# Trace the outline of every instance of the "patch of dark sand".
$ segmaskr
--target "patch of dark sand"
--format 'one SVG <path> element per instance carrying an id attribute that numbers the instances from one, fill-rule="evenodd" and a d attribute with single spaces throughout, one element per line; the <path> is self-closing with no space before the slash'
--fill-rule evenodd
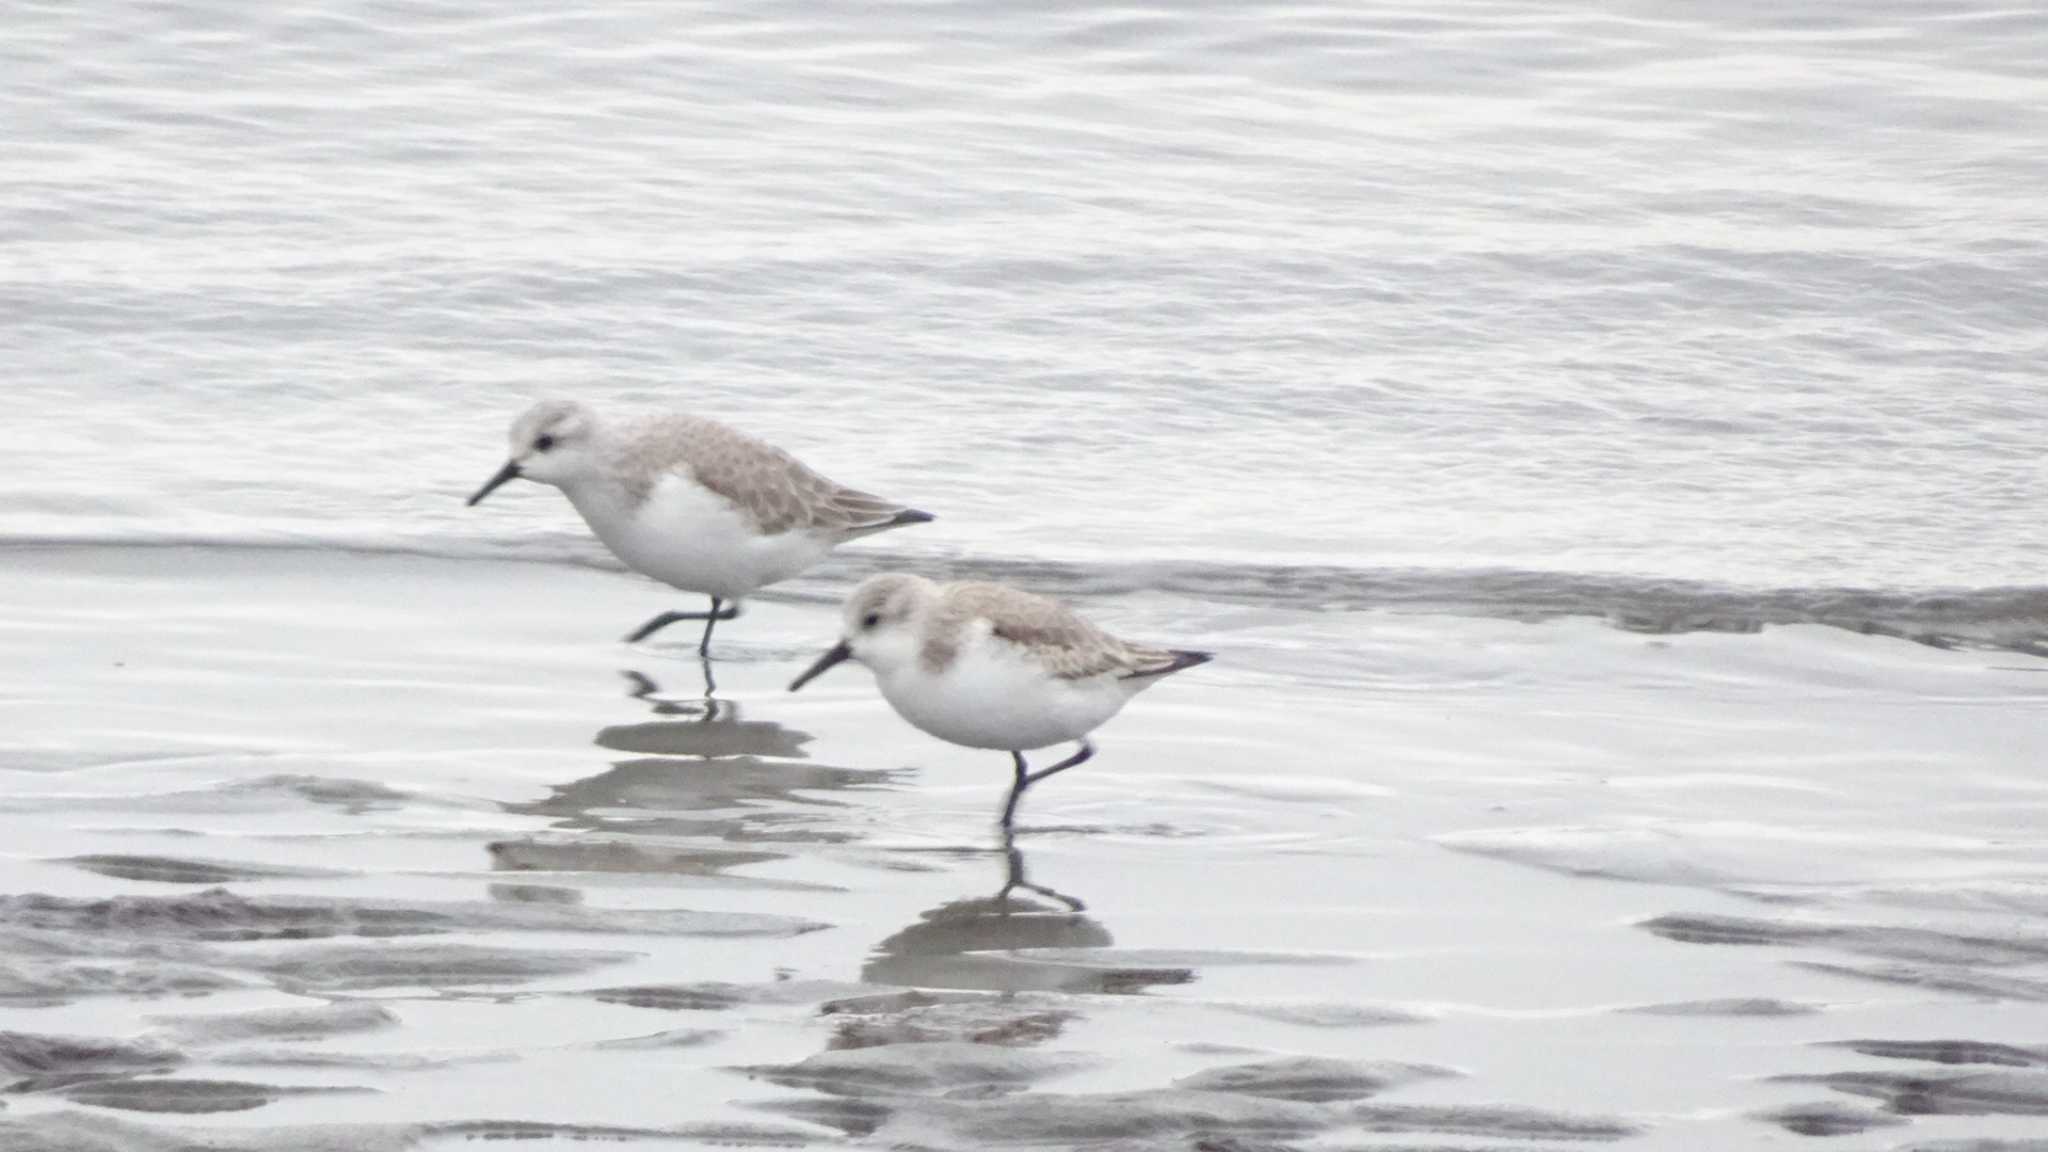
<path id="1" fill-rule="evenodd" d="M 515 1121 L 482 1120 L 424 1125 L 417 1130 L 424 1139 L 450 1137 L 476 1141 L 514 1141 L 557 1140 L 569 1142 L 685 1142 L 694 1146 L 760 1148 L 783 1148 L 806 1147 L 817 1142 L 814 1134 L 797 1129 L 728 1123 L 710 1123 L 657 1129 Z"/>
<path id="2" fill-rule="evenodd" d="M 711 1124 L 654 1129 L 512 1121 L 479 1120 L 426 1124 L 329 1124 L 276 1127 L 203 1128 L 183 1126 L 164 1128 L 137 1124 L 124 1118 L 79 1111 L 59 1111 L 0 1121 L 0 1148 L 39 1152 L 279 1152 L 413 1152 L 424 1147 L 472 1141 L 537 1141 L 711 1145 L 715 1147 L 796 1148 L 816 1143 L 816 1137 L 801 1130 L 742 1124 Z"/>
<path id="3" fill-rule="evenodd" d="M 476 1052 L 439 1055 L 393 1052 L 350 1052 L 301 1047 L 257 1047 L 210 1052 L 205 1056 L 208 1063 L 221 1066 L 317 1069 L 344 1069 L 384 1072 L 425 1070 L 472 1064 L 516 1061 L 519 1055 L 512 1052 Z"/>
<path id="4" fill-rule="evenodd" d="M 819 1006 L 819 1015 L 883 1015 L 946 1004 L 964 1004 L 981 1003 L 1000 999 L 992 994 L 952 991 L 932 991 L 912 988 L 869 991 L 829 1000 Z"/>
<path id="5" fill-rule="evenodd" d="M 1996 966 L 2048 962 L 2048 937 L 2018 934 L 2002 935 L 1960 934 L 1922 928 L 1885 925 L 1820 923 L 1703 914 L 1660 916 L 1641 923 L 1641 927 L 1664 938 L 1686 943 L 1764 946 L 1821 945 L 1863 955 L 1907 962 Z"/>
<path id="6" fill-rule="evenodd" d="M 1570 1115 L 1523 1108 L 1446 1105 L 1404 1105 L 1369 1104 L 1356 1106 L 1349 1115 L 1350 1123 L 1371 1131 L 1409 1132 L 1522 1140 L 1553 1139 L 1580 1141 L 1614 1141 L 1641 1133 L 1640 1126 L 1617 1119 Z"/>
<path id="7" fill-rule="evenodd" d="M 1204 1091 L 1231 1092 L 1273 1099 L 1323 1103 L 1364 1099 L 1400 1085 L 1427 1079 L 1459 1076 L 1455 1070 L 1435 1066 L 1383 1061 L 1366 1062 L 1314 1057 L 1296 1057 L 1208 1069 L 1177 1080 L 1175 1087 Z"/>
<path id="8" fill-rule="evenodd" d="M 1859 1134 L 1874 1128 L 1901 1126 L 1908 1121 L 1884 1112 L 1832 1102 L 1818 1102 L 1786 1106 L 1752 1114 L 1752 1118 L 1781 1127 L 1795 1135 L 1811 1137 L 1824 1137 Z"/>
<path id="9" fill-rule="evenodd" d="M 420 1146 L 420 1131 L 409 1127 L 365 1125 L 323 1125 L 286 1128 L 206 1129 L 148 1127 L 117 1116 L 67 1110 L 0 1120 L 0 1148 L 33 1152 L 280 1152 L 411 1152 Z"/>
<path id="10" fill-rule="evenodd" d="M 813 1124 L 834 1128 L 848 1136 L 857 1139 L 873 1136 L 894 1113 L 894 1106 L 876 1100 L 834 1096 L 763 1102 L 749 1106 L 778 1113 Z M 905 1147 L 927 1147 L 922 1144 L 906 1144 Z"/>
<path id="11" fill-rule="evenodd" d="M 188 1059 L 179 1049 L 153 1039 L 124 1041 L 93 1037 L 0 1031 L 0 1070 L 18 1078 L 6 1086 L 7 1091 L 38 1091 L 62 1087 L 82 1080 L 168 1072 Z"/>
<path id="12" fill-rule="evenodd" d="M 1235 1003 L 1215 1003 L 1210 1006 L 1229 1012 L 1281 1023 L 1320 1028 L 1357 1028 L 1426 1023 L 1431 1021 L 1430 1017 L 1408 1011 L 1386 1007 L 1325 1002 L 1239 1002 Z"/>
<path id="13" fill-rule="evenodd" d="M 1100 1059 L 1080 1054 L 1039 1053 L 1016 1048 L 947 1041 L 824 1050 L 794 1064 L 744 1067 L 738 1070 L 786 1087 L 810 1089 L 841 1096 L 865 1096 L 879 1092 L 912 1094 L 1014 1091 L 1046 1078 L 1098 1066 Z"/>
<path id="14" fill-rule="evenodd" d="M 190 1114 L 247 1111 L 258 1108 L 289 1096 L 370 1093 L 371 1089 L 359 1087 L 279 1086 L 236 1081 L 198 1079 L 142 1078 L 88 1082 L 67 1088 L 60 1093 L 72 1102 L 126 1111 Z"/>
<path id="15" fill-rule="evenodd" d="M 282 989 L 311 992 L 410 987 L 446 988 L 473 985 L 515 984 L 543 978 L 581 974 L 600 967 L 636 958 L 636 954 L 623 952 L 522 949 L 475 945 L 386 943 L 378 945 L 332 945 L 299 949 L 246 960 L 245 965 L 270 977 Z"/>
<path id="16" fill-rule="evenodd" d="M 0 897 L 0 927 L 138 938 L 201 941 L 299 940 L 349 936 L 390 937 L 469 931 L 484 931 L 721 936 L 790 936 L 827 927 L 819 923 L 772 915 L 678 910 L 617 910 L 541 904 L 509 904 L 480 901 L 436 903 L 318 897 L 244 897 L 221 887 L 191 894 L 77 899 L 36 894 Z"/>
<path id="17" fill-rule="evenodd" d="M 601 988 L 577 993 L 603 1002 L 670 1011 L 722 1011 L 746 1005 L 796 1005 L 817 1004 L 840 997 L 864 994 L 875 990 L 869 985 L 819 980 L 786 980 L 747 984 L 713 981 L 659 985 L 642 985 Z"/>
<path id="18" fill-rule="evenodd" d="M 493 842 L 486 846 L 495 868 L 506 871 L 611 872 L 713 876 L 739 866 L 783 859 L 787 854 L 772 851 L 706 847 L 689 841 L 656 837 L 584 835 L 572 838 L 531 838 Z"/>
<path id="19" fill-rule="evenodd" d="M 1155 1090 L 1096 1095 L 1033 1093 L 969 1101 L 932 1097 L 899 1096 L 885 1102 L 853 1098 L 822 1104 L 809 1101 L 767 1101 L 752 1106 L 838 1127 L 852 1137 L 871 1137 L 887 1147 L 982 1147 L 1006 1145 L 1089 1146 L 1116 1140 L 1243 1136 L 1282 1137 L 1310 1135 L 1338 1124 L 1342 1116 L 1325 1106 L 1247 1096 L 1176 1089 Z"/>
<path id="20" fill-rule="evenodd" d="M 309 805 L 332 808 L 351 815 L 424 806 L 469 809 L 495 809 L 497 805 L 471 798 L 434 796 L 395 789 L 378 782 L 304 774 L 270 774 L 259 777 L 232 780 L 210 787 L 160 794 L 64 798 L 63 808 L 68 811 L 132 811 L 143 808 L 152 813 L 252 814 L 302 810 Z M 0 801 L 0 807 L 22 811 L 25 801 Z M 35 800 L 37 807 L 46 806 L 47 801 Z"/>
<path id="21" fill-rule="evenodd" d="M 755 877 L 733 873 L 734 868 L 787 858 L 786 852 L 756 849 L 714 848 L 687 839 L 646 835 L 607 835 L 586 833 L 571 837 L 534 837 L 493 842 L 487 846 L 494 870 L 524 872 L 602 873 L 681 878 L 715 878 L 721 887 L 743 886 L 784 891 L 832 892 L 844 890 L 831 885 Z"/>
<path id="22" fill-rule="evenodd" d="M 620 1038 L 596 1042 L 590 1046 L 600 1050 L 654 1051 L 701 1047 L 722 1039 L 726 1034 L 722 1031 L 707 1029 L 672 1029 L 641 1036 Z"/>
<path id="23" fill-rule="evenodd" d="M 1208 1041 L 1189 1041 L 1175 1044 L 1176 1049 L 1193 1055 L 1235 1057 L 1270 1055 L 1268 1050 L 1242 1045 Z"/>
<path id="24" fill-rule="evenodd" d="M 113 996 L 145 999 L 198 996 L 248 986 L 248 981 L 210 968 L 146 957 L 124 957 L 98 961 L 9 956 L 10 944 L 20 935 L 0 933 L 0 1003 L 16 1006 L 56 1006 L 91 997 Z"/>
<path id="25" fill-rule="evenodd" d="M 584 894 L 580 889 L 553 885 L 523 884 L 489 884 L 486 889 L 487 895 L 494 901 L 509 903 L 531 903 L 575 905 L 583 902 Z"/>
<path id="26" fill-rule="evenodd" d="M 793 760 L 806 756 L 805 746 L 815 739 L 811 734 L 771 722 L 719 718 L 689 721 L 656 721 L 602 727 L 593 741 L 598 747 L 645 756 L 729 759 L 746 756 Z"/>
<path id="27" fill-rule="evenodd" d="M 2048 1001 L 2048 980 L 1982 971 L 1963 966 L 1902 964 L 1853 965 L 1810 961 L 1797 961 L 1799 967 L 1854 979 L 1891 985 L 1922 988 L 1993 1000 Z"/>
<path id="28" fill-rule="evenodd" d="M 1818 1006 L 1769 998 L 1727 998 L 1659 1003 L 1625 1007 L 1616 1010 L 1628 1014 L 1683 1017 L 1756 1017 L 1761 1018 L 1812 1015 L 1822 1010 Z"/>
<path id="29" fill-rule="evenodd" d="M 1919 1072 L 1859 1071 L 1814 1075 L 1787 1075 L 1773 1078 L 1781 1082 L 1817 1085 L 1847 1094 L 1882 1100 L 1888 1110 L 1903 1115 L 2048 1115 L 2048 1072 L 1926 1070 Z"/>
<path id="30" fill-rule="evenodd" d="M 145 855 L 100 854 L 64 858 L 58 861 L 100 875 L 118 879 L 174 884 L 198 885 L 274 879 L 334 878 L 349 875 L 339 870 L 278 866 L 204 859 Z"/>
<path id="31" fill-rule="evenodd" d="M 148 1018 L 163 1035 L 182 1044 L 200 1046 L 251 1040 L 302 1040 L 368 1032 L 396 1026 L 399 1017 L 383 1005 L 367 1001 L 340 1001 L 305 1007 L 290 1007 L 229 1013 L 159 1016 Z"/>
<path id="32" fill-rule="evenodd" d="M 1012 1047 L 1034 1046 L 1054 1037 L 1079 1014 L 1057 1001 L 1030 996 L 963 996 L 942 1000 L 927 993 L 910 992 L 868 999 L 869 1003 L 839 1001 L 822 1006 L 821 1013 L 834 1016 L 834 1033 L 829 1045 L 832 1049 L 851 1049 L 897 1044 L 945 1041 Z"/>
<path id="33" fill-rule="evenodd" d="M 1845 1048 L 1867 1056 L 1954 1065 L 1993 1065 L 2011 1067 L 2048 1066 L 2048 1046 L 2021 1046 L 1966 1040 L 1898 1041 L 1868 1040 L 1825 1041 L 1821 1046 Z"/>
<path id="34" fill-rule="evenodd" d="M 765 818 L 762 807 L 840 807 L 830 793 L 882 786 L 900 773 L 893 770 L 854 769 L 743 756 L 716 760 L 653 758 L 622 761 L 600 775 L 554 787 L 549 797 L 532 803 L 505 806 L 512 813 L 555 818 L 563 827 L 691 835 L 735 831 L 740 820 Z M 674 818 L 675 813 L 736 812 L 744 815 L 720 820 Z"/>

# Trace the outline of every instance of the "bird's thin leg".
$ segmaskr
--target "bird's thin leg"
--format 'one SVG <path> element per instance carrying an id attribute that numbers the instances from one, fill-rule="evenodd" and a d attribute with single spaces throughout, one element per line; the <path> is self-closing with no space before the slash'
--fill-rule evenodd
<path id="1" fill-rule="evenodd" d="M 708 661 L 709 645 L 713 629 L 720 618 L 721 598 L 714 596 L 711 599 L 711 608 L 705 619 L 705 626 L 698 649 L 699 656 Z M 709 680 L 708 662 L 706 667 L 707 681 Z"/>
<path id="2" fill-rule="evenodd" d="M 1049 767 L 1033 772 L 1029 771 L 1021 753 L 1013 751 L 1015 774 L 1013 785 L 1006 802 L 1000 824 L 1006 832 L 1012 828 L 1015 811 L 1023 793 L 1029 786 L 1045 778 L 1085 762 L 1094 755 L 1094 748 L 1085 740 L 1081 740 L 1075 754 Z"/>
<path id="3" fill-rule="evenodd" d="M 1084 763 L 1094 755 L 1094 748 L 1086 739 L 1080 741 L 1078 749 L 1072 756 L 1049 767 L 1029 774 L 1024 777 L 1024 784 L 1027 786 L 1055 774 Z"/>
<path id="4" fill-rule="evenodd" d="M 1022 794 L 1029 782 L 1028 767 L 1021 752 L 1013 751 L 1014 771 L 1013 785 L 1009 793 L 999 822 L 1007 837 L 1011 829 L 1015 811 Z"/>
<path id="5" fill-rule="evenodd" d="M 709 613 L 672 611 L 663 613 L 648 621 L 625 638 L 625 642 L 638 643 L 673 623 L 702 620 L 709 622 L 717 620 L 728 620 L 736 618 L 740 612 L 739 604 L 735 604 L 720 610 L 720 600 L 713 598 L 713 610 Z M 707 626 L 705 640 L 708 644 L 709 627 Z"/>

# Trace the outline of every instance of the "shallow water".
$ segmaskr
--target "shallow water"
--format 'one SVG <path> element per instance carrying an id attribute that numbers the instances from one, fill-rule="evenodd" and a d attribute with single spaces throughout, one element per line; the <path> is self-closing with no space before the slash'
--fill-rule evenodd
<path id="1" fill-rule="evenodd" d="M 1090 611 L 1133 636 L 1208 636 L 1225 658 L 1152 691 L 1102 733 L 1100 757 L 1027 798 L 1010 902 L 992 901 L 1011 873 L 991 834 L 1006 765 L 925 739 L 889 714 L 859 670 L 840 670 L 793 697 L 782 685 L 834 626 L 825 605 L 760 602 L 722 639 L 713 710 L 689 643 L 628 650 L 611 638 L 670 599 L 634 578 L 567 566 L 261 550 L 11 549 L 0 650 L 6 793 L 0 797 L 0 1064 L 10 1082 L 0 1147 L 271 1147 L 435 1147 L 491 1134 L 570 1143 L 600 1137 L 696 1146 L 1500 1148 L 1748 1146 L 1791 1131 L 1868 1131 L 1863 1147 L 2021 1147 L 2048 1108 L 2048 876 L 2039 657 L 1927 646 L 1815 626 L 1645 636 L 1582 619 L 1523 622 L 1427 613 L 1289 611 L 1150 593 L 1102 596 Z"/>

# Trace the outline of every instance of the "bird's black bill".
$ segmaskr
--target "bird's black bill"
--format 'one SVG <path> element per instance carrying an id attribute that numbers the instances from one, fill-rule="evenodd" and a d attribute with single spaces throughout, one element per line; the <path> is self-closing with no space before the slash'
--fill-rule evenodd
<path id="1" fill-rule="evenodd" d="M 466 501 L 467 506 L 474 506 L 497 488 L 508 482 L 521 476 L 520 470 L 516 461 L 508 461 L 491 479 Z"/>
<path id="2" fill-rule="evenodd" d="M 848 645 L 843 640 L 827 651 L 789 685 L 789 691 L 796 692 L 806 684 L 834 666 L 845 661 L 851 657 L 852 653 Z"/>

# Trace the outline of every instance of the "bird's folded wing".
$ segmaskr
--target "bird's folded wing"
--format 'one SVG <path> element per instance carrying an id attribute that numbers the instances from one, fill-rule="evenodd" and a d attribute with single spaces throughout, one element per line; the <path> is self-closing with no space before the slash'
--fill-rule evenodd
<path id="1" fill-rule="evenodd" d="M 950 586 L 943 611 L 961 621 L 978 618 L 988 620 L 991 634 L 1042 665 L 1055 678 L 1074 680 L 1126 672 L 1129 668 L 1129 648 L 1057 601 L 1002 585 L 972 583 Z"/>

